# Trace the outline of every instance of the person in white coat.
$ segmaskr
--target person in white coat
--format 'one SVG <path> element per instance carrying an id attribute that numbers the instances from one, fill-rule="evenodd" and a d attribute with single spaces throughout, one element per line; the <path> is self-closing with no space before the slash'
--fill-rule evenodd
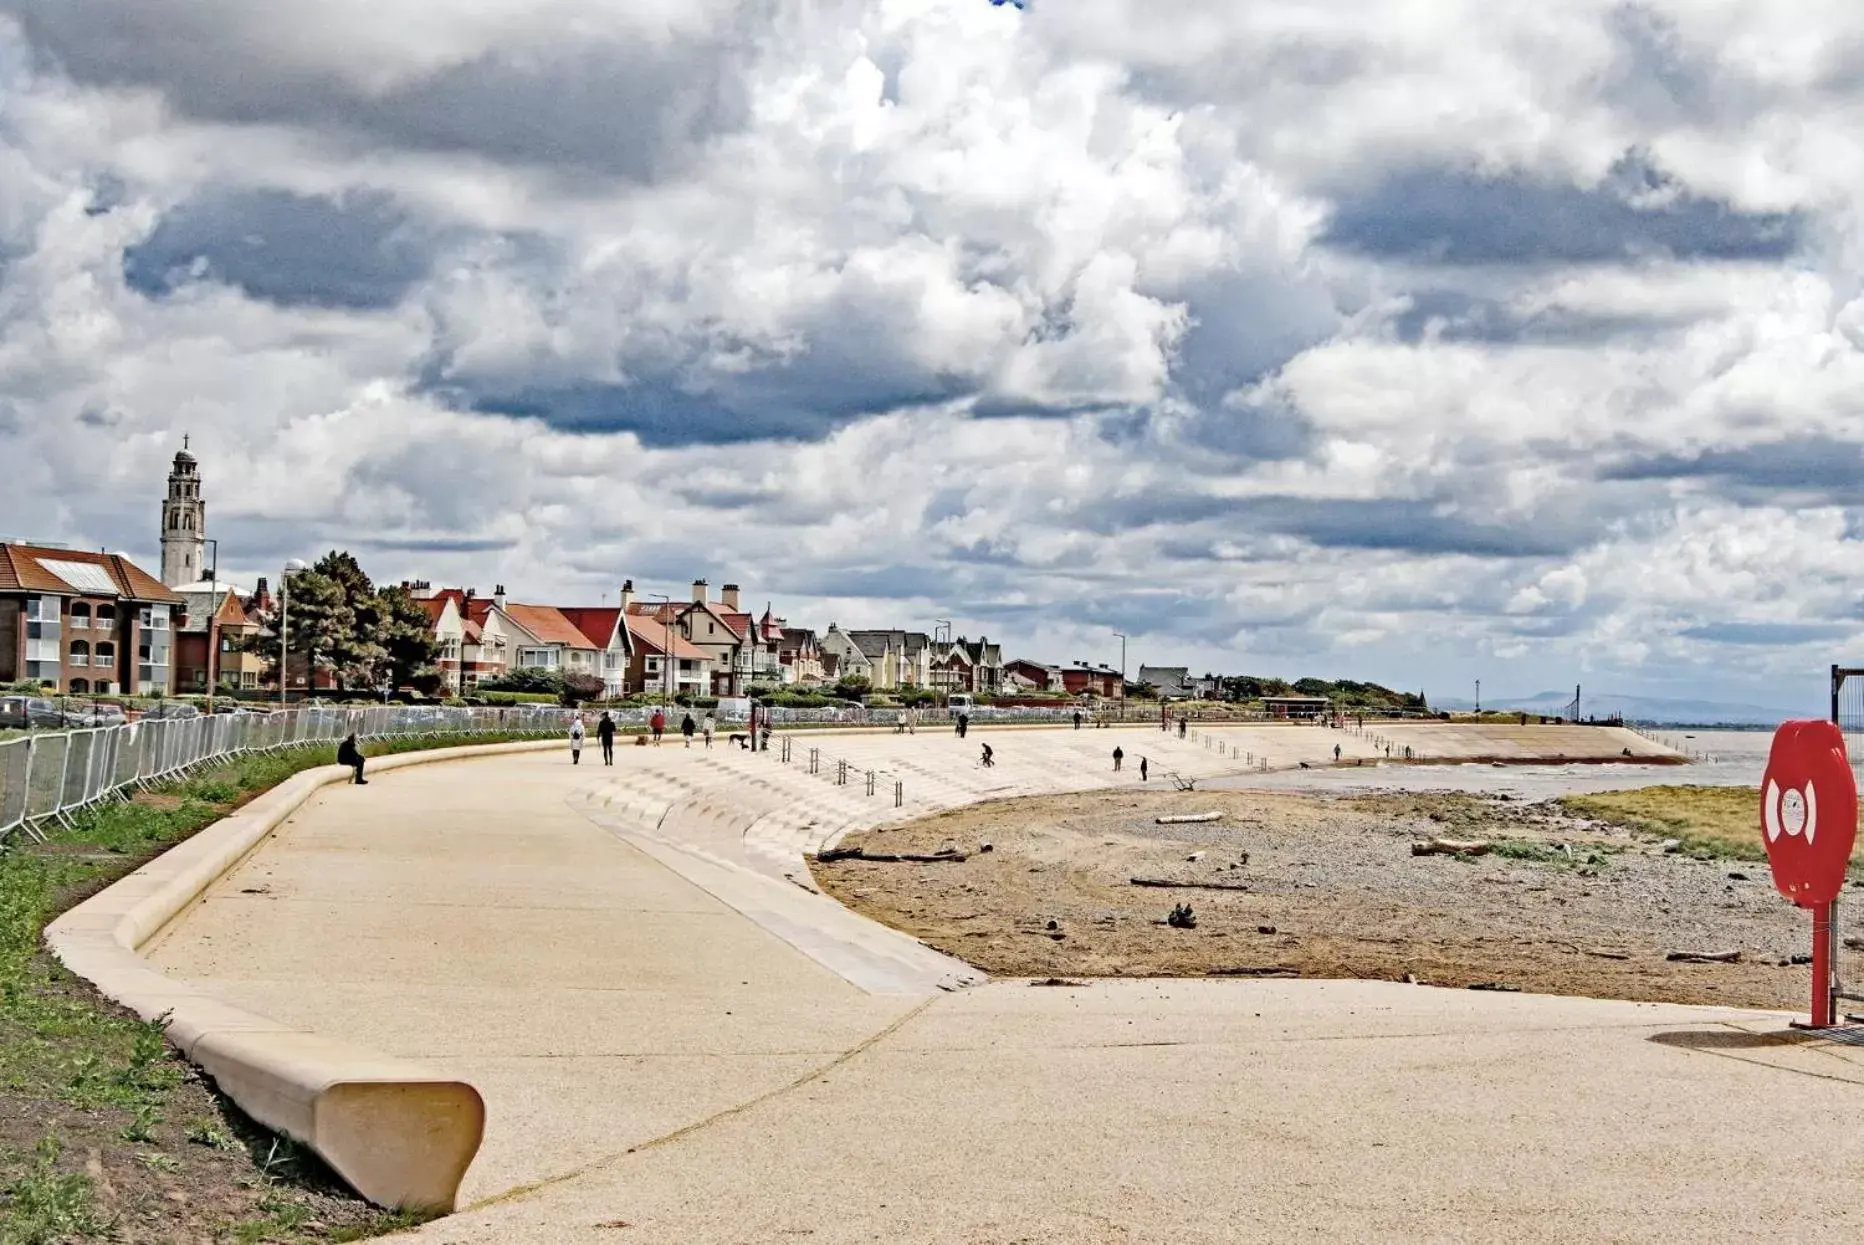
<path id="1" fill-rule="evenodd" d="M 579 714 L 572 722 L 569 733 L 569 740 L 573 764 L 579 764 L 582 749 L 585 737 L 585 727 L 582 719 Z"/>

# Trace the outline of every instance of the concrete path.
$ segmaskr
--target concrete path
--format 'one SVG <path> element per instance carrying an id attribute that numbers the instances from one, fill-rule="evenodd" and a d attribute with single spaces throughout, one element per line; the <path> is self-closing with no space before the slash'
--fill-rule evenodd
<path id="1" fill-rule="evenodd" d="M 1852 1048 L 1780 1040 L 1778 1016 L 1448 991 L 1376 983 L 1112 982 L 1059 990 L 1006 981 L 957 990 L 979 975 L 814 893 L 797 855 L 854 828 L 983 798 L 1106 785 L 1113 742 L 1186 775 L 1234 772 L 1233 750 L 1292 762 L 1328 758 L 1340 732 L 1272 726 L 1169 741 L 1156 731 L 991 731 L 999 766 L 977 768 L 978 735 L 797 737 L 790 762 L 731 749 L 621 748 L 614 769 L 544 753 L 415 769 L 323 793 L 170 932 L 151 958 L 244 1006 L 306 1029 L 336 1033 L 470 1079 L 488 1098 L 489 1134 L 464 1195 L 478 1206 L 422 1230 L 434 1242 L 1336 1240 L 1780 1239 L 1864 1227 L 1864 1135 L 1849 1120 L 1864 1104 L 1864 1062 Z M 832 759 L 849 758 L 860 777 L 836 786 Z M 832 763 L 807 773 L 807 747 Z"/>

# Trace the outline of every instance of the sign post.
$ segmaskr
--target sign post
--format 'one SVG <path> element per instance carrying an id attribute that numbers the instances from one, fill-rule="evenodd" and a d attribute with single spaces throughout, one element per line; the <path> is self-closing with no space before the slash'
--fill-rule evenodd
<path id="1" fill-rule="evenodd" d="M 1840 728 L 1830 721 L 1789 721 L 1776 731 L 1761 789 L 1760 824 L 1774 882 L 1782 895 L 1813 915 L 1812 1029 L 1824 1029 L 1834 1024 L 1838 987 L 1835 948 L 1838 904 L 1857 831 L 1858 791 Z"/>

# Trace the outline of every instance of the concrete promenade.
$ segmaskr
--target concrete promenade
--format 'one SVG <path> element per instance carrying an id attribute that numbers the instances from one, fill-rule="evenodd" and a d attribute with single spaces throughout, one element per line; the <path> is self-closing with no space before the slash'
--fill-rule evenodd
<path id="1" fill-rule="evenodd" d="M 851 829 L 986 798 L 1131 783 L 1141 751 L 1159 773 L 1232 773 L 1231 747 L 1287 764 L 1374 753 L 1345 733 L 1290 726 L 1221 729 L 1185 742 L 1143 729 L 797 736 L 790 763 L 729 748 L 623 747 L 608 770 L 592 746 L 576 768 L 563 751 L 422 767 L 322 792 L 149 951 L 155 965 L 264 1016 L 371 1046 L 473 1082 L 488 1101 L 488 1135 L 462 1195 L 466 1210 L 419 1233 L 440 1242 L 1496 1240 L 1792 1239 L 1864 1229 L 1864 1136 L 1850 1121 L 1864 1103 L 1864 1062 L 1853 1048 L 1782 1040 L 1782 1017 L 1689 1008 L 1442 991 L 1386 983 L 1129 981 L 1060 988 L 990 981 L 813 893 L 798 855 Z M 808 747 L 858 766 L 846 788 L 804 770 Z M 1469 741 L 1415 726 L 1405 738 L 1423 755 L 1470 750 Z M 1506 747 L 1553 748 L 1530 727 Z M 1106 756 L 1117 741 L 1130 763 L 1116 780 Z M 994 770 L 974 763 L 983 740 L 998 751 Z"/>

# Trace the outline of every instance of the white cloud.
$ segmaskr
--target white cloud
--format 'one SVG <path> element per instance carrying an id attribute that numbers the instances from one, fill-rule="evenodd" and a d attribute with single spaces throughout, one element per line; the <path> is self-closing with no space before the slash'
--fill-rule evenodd
<path id="1" fill-rule="evenodd" d="M 737 0 L 604 7 L 581 0 L 372 5 L 351 20 L 215 1 L 152 23 L 125 0 L 1 0 L 0 133 L 0 453 L 17 488 L 0 495 L 0 531 L 151 551 L 155 489 L 182 432 L 200 448 L 224 564 L 250 574 L 309 547 L 350 544 L 381 574 L 504 582 L 533 596 L 589 596 L 623 579 L 738 578 L 804 622 L 961 619 L 1036 654 L 1107 657 L 1115 628 L 1142 637 L 1137 657 L 1450 684 L 1474 675 L 1533 691 L 1577 676 L 1758 694 L 1821 663 L 1856 631 L 1864 460 L 1859 105 L 1848 66 L 1864 27 L 1852 9 L 1588 1 L 1552 9 L 1486 4 L 1156 4 L 1103 0 L 1014 8 L 973 0 Z"/>

